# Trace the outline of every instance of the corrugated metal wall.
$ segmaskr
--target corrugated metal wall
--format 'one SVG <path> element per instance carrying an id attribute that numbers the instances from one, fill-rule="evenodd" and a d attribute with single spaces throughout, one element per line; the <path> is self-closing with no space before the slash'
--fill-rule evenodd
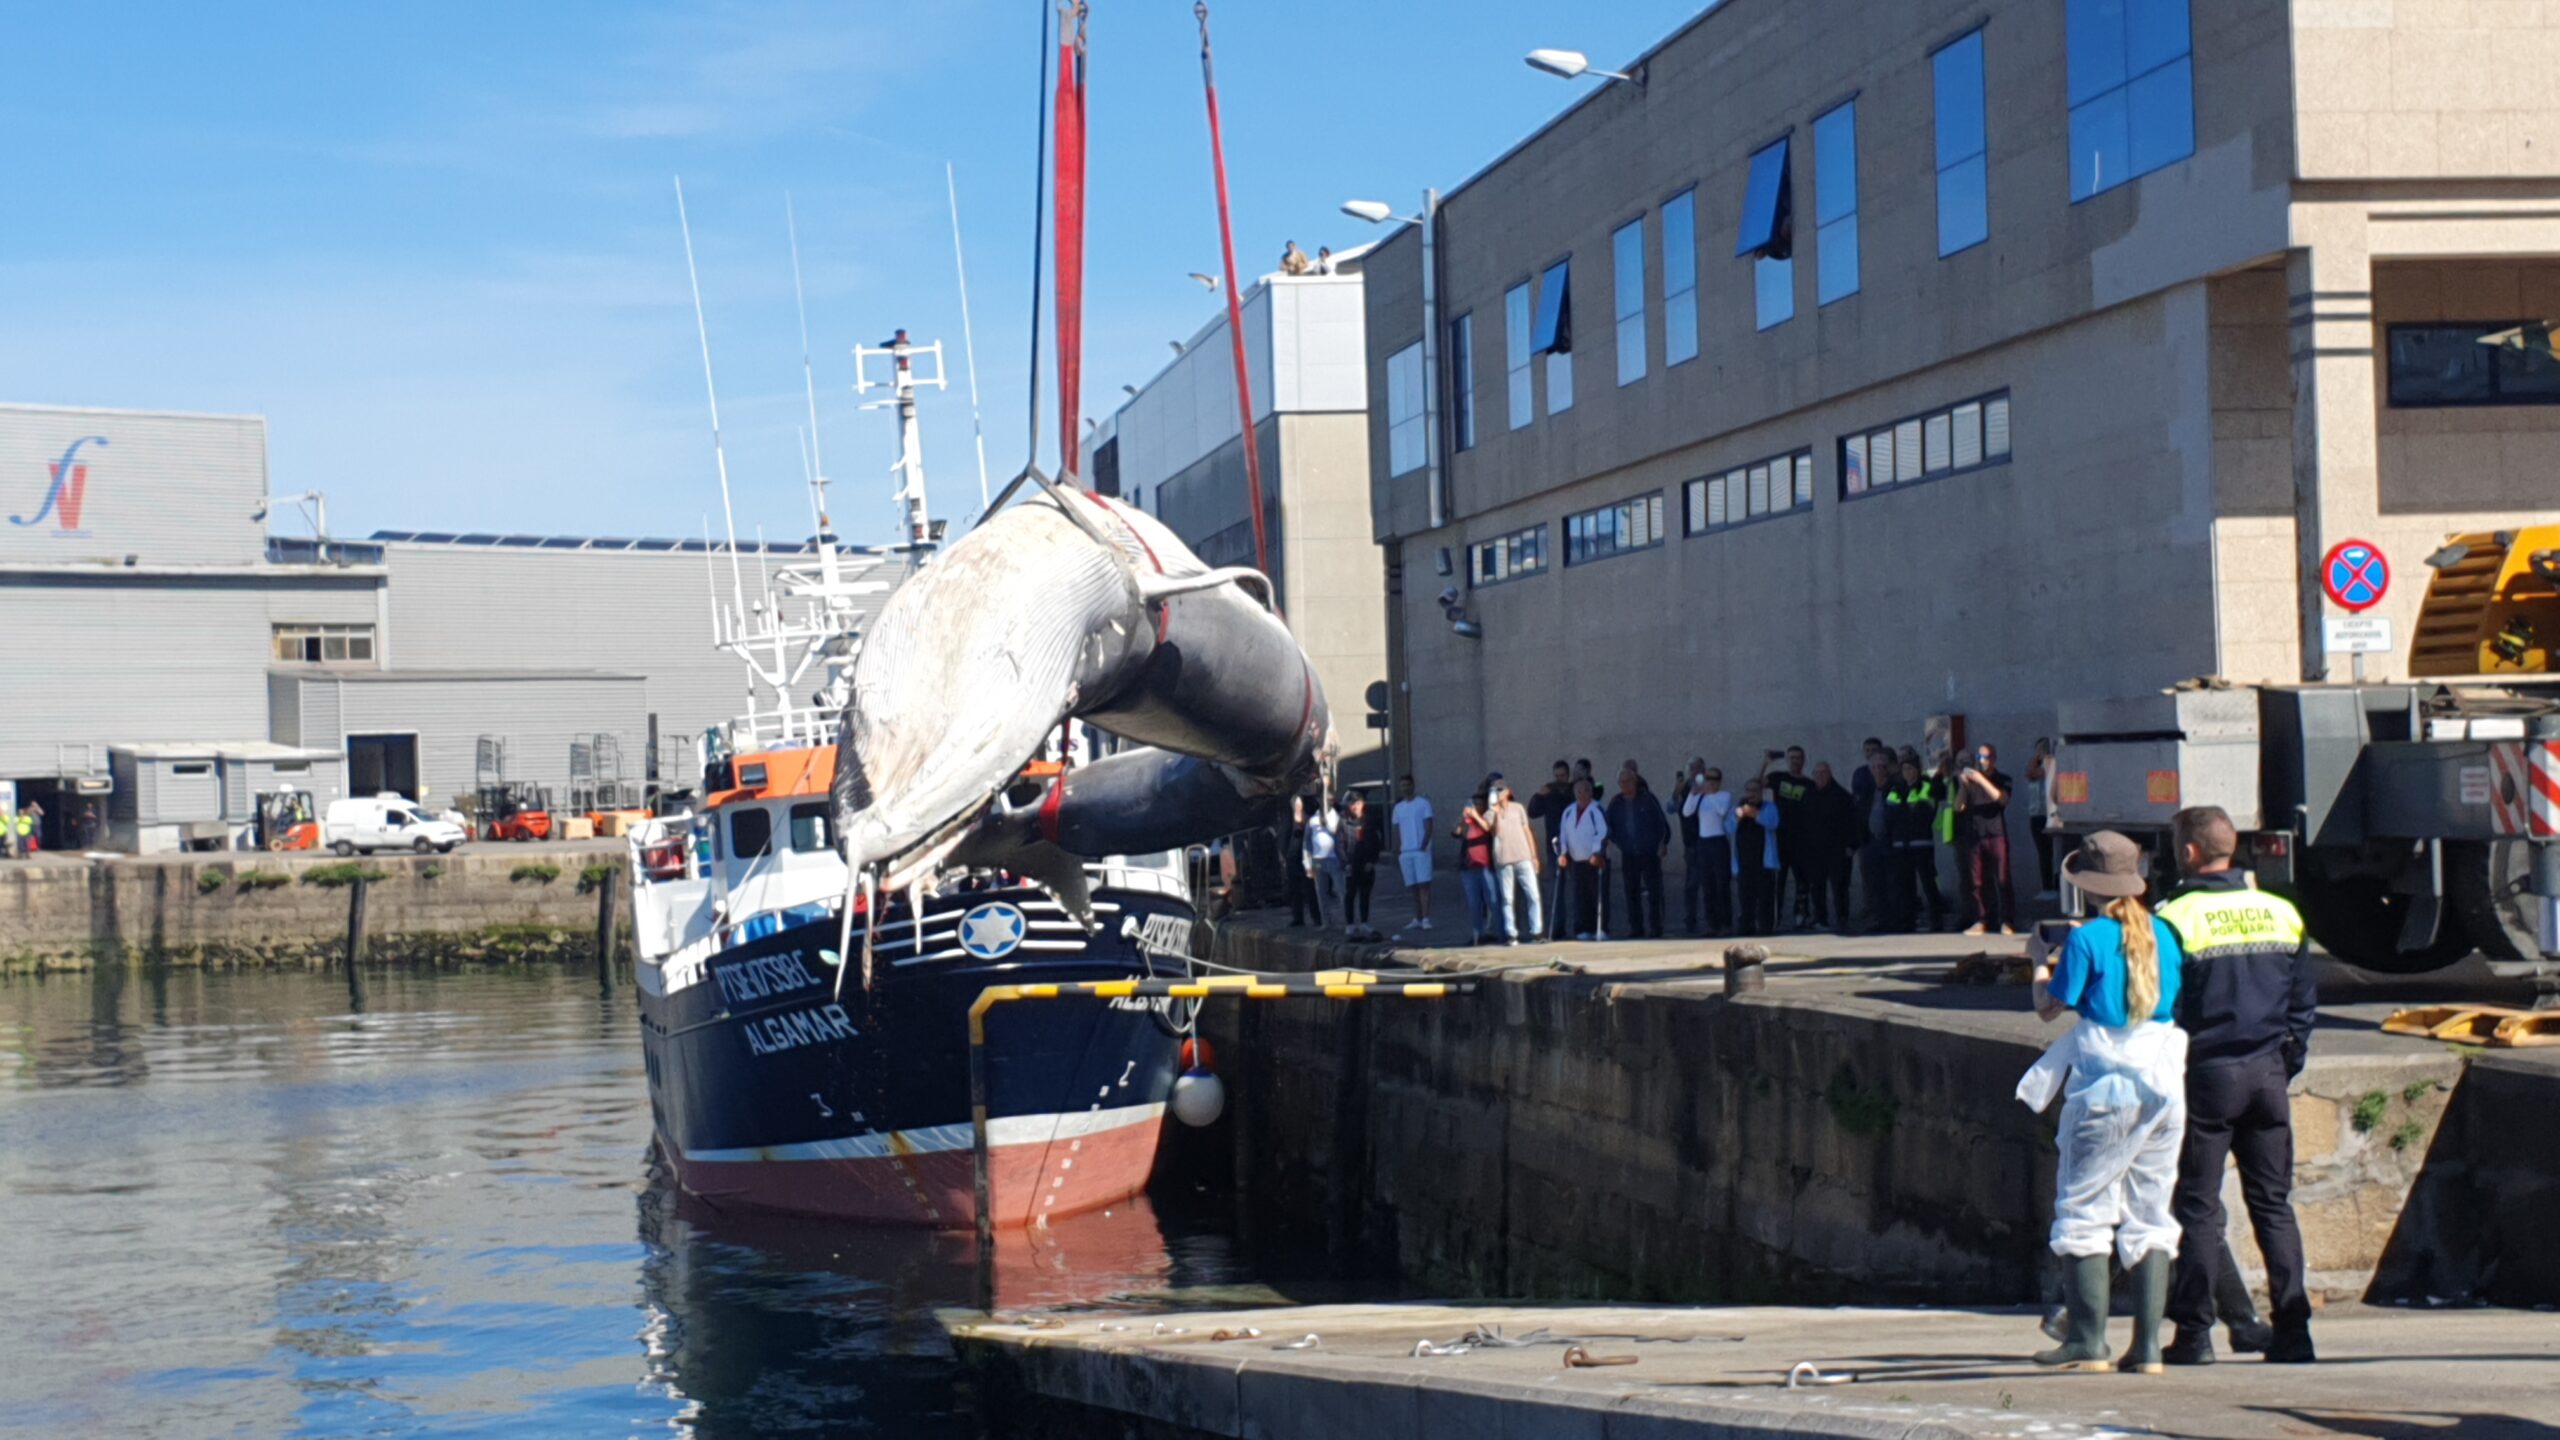
<path id="1" fill-rule="evenodd" d="M 142 786 L 142 823 L 173 823 L 221 820 L 224 810 L 217 763 L 210 757 L 174 759 L 146 758 L 138 764 Z"/>
<path id="2" fill-rule="evenodd" d="M 267 491 L 264 419 L 256 416 L 210 416 L 0 405 L 0 517 L 0 563 L 121 563 L 128 554 L 145 566 L 199 565 L 250 566 L 263 560 L 265 525 L 254 516 Z M 56 492 L 53 472 L 68 453 L 74 474 Z"/>
<path id="3" fill-rule="evenodd" d="M 708 725 L 724 725 L 745 709 L 749 676 L 743 665 L 713 647 L 705 556 L 699 553 L 544 550 L 390 542 L 387 546 L 393 665 L 400 670 L 486 667 L 610 671 L 647 677 L 643 711 L 659 714 L 667 778 L 680 783 L 691 760 L 672 737 L 699 735 Z M 885 580 L 904 576 L 905 560 L 862 558 L 848 566 L 874 566 Z M 759 557 L 744 554 L 739 560 L 750 597 L 758 590 Z M 711 557 L 724 604 L 732 589 L 727 555 Z M 635 778 L 643 753 L 642 743 L 625 747 Z"/>
<path id="4" fill-rule="evenodd" d="M 599 732 L 616 735 L 626 758 L 627 777 L 636 783 L 646 737 L 645 686 L 637 677 L 591 677 L 415 678 L 334 682 L 325 678 L 303 683 L 303 743 L 310 748 L 343 748 L 346 735 L 416 733 L 422 800 L 439 807 L 454 803 L 475 786 L 475 740 L 485 733 L 505 739 L 508 778 L 551 786 L 556 804 L 567 804 L 570 744 Z M 317 729 L 315 695 L 332 690 L 341 721 L 331 732 Z"/>
<path id="5" fill-rule="evenodd" d="M 324 809 L 329 800 L 345 797 L 345 762 L 342 758 L 311 760 L 303 770 L 286 770 L 273 761 L 226 762 L 226 778 L 234 774 L 243 776 L 251 806 L 237 818 L 254 818 L 254 796 L 281 791 L 286 785 L 314 796 L 315 813 Z"/>
<path id="6" fill-rule="evenodd" d="M 53 774 L 61 743 L 260 739 L 270 735 L 266 674 L 273 623 L 298 621 L 369 622 L 378 576 L 262 577 L 155 576 L 108 571 L 37 574 L 0 573 L 0 684 L 5 684 L 5 704 L 0 704 L 0 776 Z"/>

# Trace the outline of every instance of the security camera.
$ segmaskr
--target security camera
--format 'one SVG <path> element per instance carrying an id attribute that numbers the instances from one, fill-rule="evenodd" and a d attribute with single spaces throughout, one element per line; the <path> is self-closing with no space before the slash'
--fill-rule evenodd
<path id="1" fill-rule="evenodd" d="M 1462 638 L 1477 640 L 1483 639 L 1483 628 L 1475 621 L 1461 618 L 1454 621 L 1452 625 L 1453 632 Z"/>
<path id="2" fill-rule="evenodd" d="M 1456 606 L 1460 600 L 1460 592 L 1456 586 L 1450 586 L 1441 591 L 1438 598 L 1439 605 L 1445 609 Z"/>

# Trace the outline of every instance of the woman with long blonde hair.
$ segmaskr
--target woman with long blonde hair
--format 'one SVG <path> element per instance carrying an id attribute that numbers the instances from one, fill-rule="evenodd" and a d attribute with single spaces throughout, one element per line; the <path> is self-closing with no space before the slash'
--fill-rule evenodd
<path id="1" fill-rule="evenodd" d="M 2184 1133 L 2186 1037 L 2172 1022 L 2182 959 L 2175 932 L 2144 905 L 2140 849 L 2126 836 L 2108 830 L 2088 836 L 2062 866 L 2063 874 L 2082 895 L 2103 903 L 2102 913 L 2073 929 L 2056 959 L 2037 955 L 2032 1000 L 2047 1022 L 2073 1012 L 2078 1021 L 2022 1078 L 2018 1097 L 2040 1113 L 2058 1092 L 2064 1098 L 2057 1135 L 2057 1190 L 2049 1245 L 2065 1266 L 2067 1331 L 2061 1345 L 2033 1356 L 2040 1366 L 2097 1371 L 2116 1369 L 2105 1335 L 2110 1295 L 2110 1252 L 2121 1258 L 2136 1293 L 2134 1340 L 2121 1365 L 2146 1374 L 2163 1372 L 2161 1329 L 2180 1230 L 2170 1206 Z"/>

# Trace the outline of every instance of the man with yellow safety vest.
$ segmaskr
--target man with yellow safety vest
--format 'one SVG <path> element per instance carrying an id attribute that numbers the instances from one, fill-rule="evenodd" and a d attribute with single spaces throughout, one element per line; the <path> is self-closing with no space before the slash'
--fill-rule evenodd
<path id="1" fill-rule="evenodd" d="M 2189 1034 L 2186 1086 L 2188 1119 L 2171 1210 L 2183 1231 L 2167 1313 L 2178 1330 L 2164 1357 L 2171 1364 L 2213 1363 L 2214 1283 L 2226 1242 L 2222 1186 L 2226 1154 L 2236 1160 L 2251 1222 L 2266 1265 L 2275 1332 L 2263 1358 L 2280 1364 L 2315 1361 L 2301 1234 L 2290 1200 L 2294 1155 L 2287 1087 L 2303 1067 L 2316 1015 L 2316 984 L 2303 917 L 2287 900 L 2256 889 L 2249 873 L 2233 868 L 2239 838 L 2230 816 L 2218 806 L 2183 809 L 2171 821 L 2184 883 L 2156 913 L 2176 931 L 2185 960 L 2175 1019 Z"/>

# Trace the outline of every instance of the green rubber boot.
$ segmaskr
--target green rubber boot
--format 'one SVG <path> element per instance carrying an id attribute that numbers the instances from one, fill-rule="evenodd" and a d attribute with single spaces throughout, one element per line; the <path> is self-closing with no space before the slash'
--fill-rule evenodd
<path id="1" fill-rule="evenodd" d="M 2060 1346 L 2033 1354 L 2034 1364 L 2053 1368 L 2101 1373 L 2113 1371 L 2105 1334 L 2110 1295 L 2110 1256 L 2064 1256 L 2067 1334 Z"/>
<path id="2" fill-rule="evenodd" d="M 2171 1257 L 2165 1252 L 2154 1250 L 2147 1253 L 2129 1274 L 2134 1298 L 2134 1335 L 2132 1345 L 2119 1362 L 2120 1368 L 2130 1373 L 2165 1374 L 2161 1334 L 2171 1277 Z"/>

